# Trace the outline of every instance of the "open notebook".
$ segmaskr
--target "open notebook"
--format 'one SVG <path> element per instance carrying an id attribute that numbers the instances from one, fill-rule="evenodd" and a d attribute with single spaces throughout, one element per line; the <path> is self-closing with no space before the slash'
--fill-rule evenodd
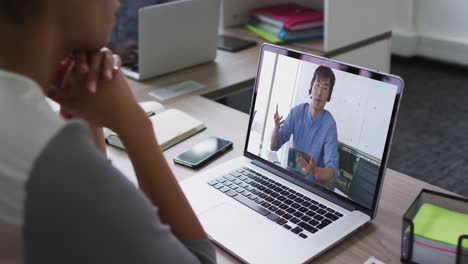
<path id="1" fill-rule="evenodd" d="M 141 102 L 140 104 L 149 117 L 153 125 L 154 131 L 161 149 L 163 150 L 167 149 L 176 144 L 201 131 L 205 129 L 206 127 L 204 123 L 181 111 L 176 109 L 165 109 L 161 104 L 151 101 L 153 102 Z M 124 147 L 117 134 L 109 129 L 104 129 L 104 133 L 107 144 L 123 149 Z"/>
<path id="2" fill-rule="evenodd" d="M 204 123 L 179 110 L 173 109 L 166 109 L 160 104 L 151 100 L 150 102 L 139 102 L 140 106 L 144 109 L 152 122 L 155 134 L 162 150 L 167 149 L 176 144 L 201 131 L 205 129 L 206 127 Z M 107 144 L 123 149 L 125 149 L 116 133 L 109 129 L 104 128 L 104 135 Z M 60 109 L 59 105 L 48 98 L 47 101 L 53 110 L 58 113 Z"/>

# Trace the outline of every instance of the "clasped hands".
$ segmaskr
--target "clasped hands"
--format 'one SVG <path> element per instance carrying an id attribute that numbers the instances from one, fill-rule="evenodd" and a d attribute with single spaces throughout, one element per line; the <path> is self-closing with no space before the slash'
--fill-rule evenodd
<path id="1" fill-rule="evenodd" d="M 71 117 L 78 117 L 85 120 L 94 128 L 108 127 L 117 133 L 122 132 L 127 132 L 129 126 L 125 124 L 129 120 L 142 119 L 147 117 L 144 112 L 139 106 L 130 89 L 126 79 L 120 71 L 121 61 L 118 55 L 114 55 L 107 47 L 97 51 L 77 52 L 70 55 L 61 62 L 60 66 L 55 78 L 46 90 L 46 95 L 61 105 L 62 111 Z"/>
<path id="2" fill-rule="evenodd" d="M 47 96 L 61 104 L 62 111 L 66 112 L 66 117 L 75 117 L 77 113 L 71 113 L 71 109 L 64 110 L 66 101 L 76 98 L 81 93 L 86 91 L 92 94 L 97 93 L 98 82 L 102 80 L 110 81 L 114 79 L 120 69 L 121 65 L 120 57 L 107 48 L 102 48 L 101 50 L 88 52 L 84 51 L 80 52 L 75 52 L 62 59 L 55 76 L 47 90 Z"/>

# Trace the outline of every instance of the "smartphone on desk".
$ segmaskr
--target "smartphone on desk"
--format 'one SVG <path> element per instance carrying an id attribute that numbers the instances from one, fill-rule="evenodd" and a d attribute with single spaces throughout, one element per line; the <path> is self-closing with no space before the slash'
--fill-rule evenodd
<path id="1" fill-rule="evenodd" d="M 220 35 L 218 38 L 218 49 L 219 49 L 231 52 L 235 52 L 252 47 L 257 45 L 258 44 L 254 41 L 241 39 L 236 37 Z"/>
<path id="2" fill-rule="evenodd" d="M 181 165 L 196 169 L 201 167 L 214 158 L 224 152 L 232 148 L 233 144 L 231 141 L 215 137 L 211 137 L 195 145 L 187 151 L 179 155 L 174 158 L 174 162 Z"/>

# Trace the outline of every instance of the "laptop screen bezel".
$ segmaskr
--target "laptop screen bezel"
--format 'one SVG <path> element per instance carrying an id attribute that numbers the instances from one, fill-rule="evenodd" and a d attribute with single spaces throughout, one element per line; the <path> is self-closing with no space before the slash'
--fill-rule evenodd
<path id="1" fill-rule="evenodd" d="M 338 67 L 347 68 L 346 72 L 360 76 L 381 81 L 392 84 L 397 86 L 397 91 L 391 117 L 380 168 L 375 191 L 373 197 L 372 206 L 369 208 L 354 201 L 349 198 L 342 196 L 317 184 L 302 184 L 299 186 L 315 193 L 324 193 L 344 203 L 349 204 L 373 218 L 375 217 L 382 188 L 383 180 L 388 160 L 389 152 L 401 99 L 403 93 L 404 83 L 400 77 L 375 71 L 365 68 L 352 65 L 313 55 L 269 44 L 263 44 L 260 53 L 257 69 L 257 75 L 252 96 L 250 115 L 243 155 L 250 159 L 272 167 L 276 170 L 288 176 L 283 178 L 296 185 L 297 180 L 293 172 L 286 169 L 260 157 L 252 153 L 248 152 L 248 147 L 251 129 L 253 121 L 253 113 L 255 109 L 255 104 L 257 96 L 258 82 L 260 76 L 264 53 L 268 51 L 276 54 L 290 57 L 320 65 L 330 66 L 331 69 L 344 71 Z M 358 73 L 366 72 L 368 76 L 364 76 Z M 319 192 L 315 192 L 314 189 L 319 189 Z"/>

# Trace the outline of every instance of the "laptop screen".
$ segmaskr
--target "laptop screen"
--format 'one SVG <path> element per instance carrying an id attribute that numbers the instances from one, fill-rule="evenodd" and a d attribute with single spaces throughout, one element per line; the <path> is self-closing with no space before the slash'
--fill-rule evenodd
<path id="1" fill-rule="evenodd" d="M 252 108 L 246 151 L 267 163 L 281 168 L 288 176 L 312 187 L 318 187 L 350 200 L 365 208 L 373 210 L 384 170 L 394 123 L 402 90 L 402 82 L 399 78 L 317 57 L 272 46 L 265 45 L 262 50 Z"/>

